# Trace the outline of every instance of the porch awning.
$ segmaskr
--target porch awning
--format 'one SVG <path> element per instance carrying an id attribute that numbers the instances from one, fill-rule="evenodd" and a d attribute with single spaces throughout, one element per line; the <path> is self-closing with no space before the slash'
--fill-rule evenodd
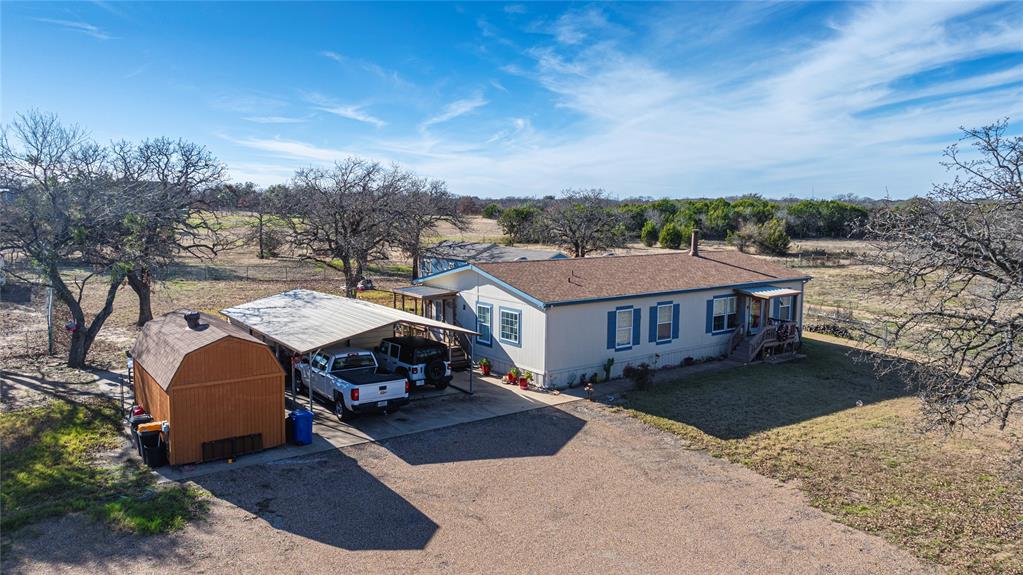
<path id="1" fill-rule="evenodd" d="M 457 294 L 457 291 L 430 286 L 419 285 L 417 286 L 409 286 L 390 289 L 391 292 L 396 294 L 419 299 L 443 297 Z"/>
<path id="2" fill-rule="evenodd" d="M 784 288 L 772 286 L 765 286 L 754 288 L 746 288 L 736 289 L 737 292 L 743 294 L 762 299 L 768 299 L 778 297 L 782 297 L 802 294 L 799 290 L 788 288 Z"/>

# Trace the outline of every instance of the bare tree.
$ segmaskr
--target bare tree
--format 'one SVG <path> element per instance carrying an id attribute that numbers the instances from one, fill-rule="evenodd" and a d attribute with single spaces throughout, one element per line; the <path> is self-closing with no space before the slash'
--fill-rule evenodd
<path id="1" fill-rule="evenodd" d="M 396 169 L 385 169 L 380 164 L 356 158 L 347 158 L 329 169 L 313 168 L 299 170 L 296 174 L 286 201 L 280 202 L 279 215 L 289 230 L 289 240 L 301 258 L 317 262 L 341 271 L 345 275 L 347 297 L 353 297 L 369 263 L 387 258 L 386 247 L 393 239 L 397 224 L 404 211 L 401 192 L 406 174 Z"/>
<path id="2" fill-rule="evenodd" d="M 420 258 L 427 249 L 426 243 L 431 235 L 435 233 L 439 224 L 448 223 L 461 231 L 468 227 L 468 218 L 461 209 L 461 199 L 449 192 L 443 181 L 429 180 L 409 175 L 405 180 L 401 192 L 404 207 L 393 242 L 412 262 L 412 280 L 418 279 Z"/>
<path id="3" fill-rule="evenodd" d="M 0 141 L 0 186 L 9 190 L 0 204 L 0 249 L 11 250 L 24 255 L 38 267 L 57 296 L 69 308 L 72 318 L 68 364 L 73 367 L 83 367 L 91 345 L 111 312 L 118 287 L 123 283 L 125 270 L 118 260 L 121 224 L 128 213 L 127 207 L 117 194 L 110 171 L 108 152 L 89 141 L 85 132 L 76 126 L 63 126 L 55 116 L 32 111 L 26 114 L 19 114 L 9 126 L 5 126 Z M 105 274 L 109 276 L 103 307 L 89 319 L 82 303 L 87 282 Z M 61 270 L 68 265 L 85 270 L 80 279 L 69 280 Z"/>
<path id="4" fill-rule="evenodd" d="M 878 267 L 878 286 L 890 299 L 892 309 L 904 311 L 894 319 L 894 334 L 882 342 L 888 352 L 908 354 L 908 361 L 876 360 L 881 373 L 896 372 L 918 389 L 931 420 L 946 427 L 997 421 L 1003 430 L 1015 408 L 1023 404 L 1023 216 L 1023 137 L 1007 137 L 1007 120 L 977 129 L 962 130 L 972 149 L 962 150 L 957 144 L 947 148 L 943 165 L 956 175 L 951 182 L 935 185 L 929 194 L 900 206 L 882 206 L 868 225 L 867 232 L 877 245 L 870 262 Z"/>
<path id="5" fill-rule="evenodd" d="M 228 185 L 229 192 L 238 197 L 235 205 L 252 213 L 252 221 L 251 226 L 247 233 L 241 238 L 242 242 L 249 245 L 255 244 L 258 249 L 258 259 L 264 259 L 277 256 L 280 246 L 284 241 L 283 234 L 286 226 L 276 214 L 279 210 L 278 204 L 288 195 L 289 191 L 286 186 L 280 184 L 271 186 L 263 190 L 259 190 L 250 181 L 242 185 Z"/>
<path id="6" fill-rule="evenodd" d="M 555 243 L 570 250 L 575 257 L 583 257 L 592 252 L 624 245 L 626 235 L 624 215 L 619 211 L 613 208 L 611 200 L 603 190 L 597 189 L 587 190 L 565 190 L 560 201 L 553 202 L 545 209 L 541 223 L 547 233 Z"/>
<path id="7" fill-rule="evenodd" d="M 119 201 L 128 204 L 130 213 L 123 222 L 124 236 L 120 258 L 127 265 L 126 280 L 139 299 L 137 325 L 142 326 L 153 317 L 151 302 L 154 269 L 172 262 L 178 255 L 185 254 L 201 259 L 214 257 L 230 240 L 221 234 L 217 214 L 210 209 L 209 197 L 219 186 L 226 170 L 204 147 L 190 142 L 160 138 L 136 144 L 122 141 L 112 144 L 113 173 L 119 190 Z"/>

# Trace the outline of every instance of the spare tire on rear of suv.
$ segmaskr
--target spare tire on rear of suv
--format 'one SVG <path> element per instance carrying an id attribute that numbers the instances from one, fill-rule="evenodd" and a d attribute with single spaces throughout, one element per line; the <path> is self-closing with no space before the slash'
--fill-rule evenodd
<path id="1" fill-rule="evenodd" d="M 446 367 L 444 361 L 439 359 L 434 359 L 426 365 L 425 372 L 427 382 L 437 385 L 439 387 L 443 387 L 447 385 L 447 383 L 444 379 L 446 372 Z"/>

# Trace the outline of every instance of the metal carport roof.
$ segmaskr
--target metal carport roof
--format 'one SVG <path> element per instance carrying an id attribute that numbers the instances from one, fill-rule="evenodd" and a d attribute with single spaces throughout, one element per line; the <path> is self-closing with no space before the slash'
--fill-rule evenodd
<path id="1" fill-rule="evenodd" d="M 470 334 L 477 332 L 450 324 L 370 302 L 304 289 L 296 289 L 222 310 L 223 314 L 236 323 L 258 332 L 297 353 L 303 354 L 330 346 L 369 331 L 399 322 Z"/>

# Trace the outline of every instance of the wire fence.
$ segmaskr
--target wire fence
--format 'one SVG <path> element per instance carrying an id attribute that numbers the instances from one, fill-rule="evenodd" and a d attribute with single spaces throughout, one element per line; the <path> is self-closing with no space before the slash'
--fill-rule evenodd
<path id="1" fill-rule="evenodd" d="M 893 322 L 874 318 L 868 319 L 862 319 L 856 318 L 852 310 L 825 308 L 809 305 L 804 313 L 804 330 L 867 343 L 887 346 L 893 334 Z"/>

